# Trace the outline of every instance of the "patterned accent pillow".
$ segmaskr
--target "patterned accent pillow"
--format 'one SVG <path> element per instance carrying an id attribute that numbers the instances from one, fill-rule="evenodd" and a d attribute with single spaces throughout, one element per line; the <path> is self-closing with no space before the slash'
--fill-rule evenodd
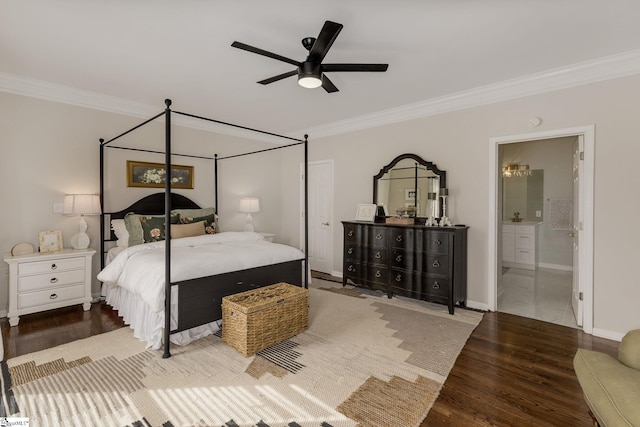
<path id="1" fill-rule="evenodd" d="M 143 239 L 144 243 L 160 241 L 165 240 L 165 216 L 140 216 L 140 222 L 143 233 Z M 171 224 L 179 224 L 179 215 L 171 215 Z"/>
<path id="2" fill-rule="evenodd" d="M 202 209 L 177 209 L 172 211 L 171 213 L 180 214 L 180 224 L 189 224 L 202 221 L 205 221 L 205 234 L 214 234 L 219 231 L 218 229 L 217 218 L 215 212 L 215 208 L 204 208 Z"/>

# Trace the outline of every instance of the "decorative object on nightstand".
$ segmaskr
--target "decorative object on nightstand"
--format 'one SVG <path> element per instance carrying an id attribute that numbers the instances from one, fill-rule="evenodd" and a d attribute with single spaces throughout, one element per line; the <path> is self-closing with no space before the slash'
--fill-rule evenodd
<path id="1" fill-rule="evenodd" d="M 443 201 L 442 210 L 443 208 L 443 215 L 440 221 L 440 225 L 441 227 L 450 226 L 452 225 L 448 217 L 447 216 L 446 205 L 446 201 L 449 194 L 448 193 L 448 189 L 446 188 L 441 188 L 440 191 L 440 197 L 442 197 Z"/>
<path id="2" fill-rule="evenodd" d="M 7 316 L 12 327 L 18 325 L 20 316 L 52 309 L 78 304 L 82 304 L 85 311 L 90 310 L 92 298 L 91 286 L 92 282 L 91 267 L 91 259 L 96 250 L 91 249 L 74 250 L 69 249 L 65 249 L 50 253 L 39 253 L 17 256 L 5 254 L 3 259 L 9 266 L 9 308 Z"/>
<path id="3" fill-rule="evenodd" d="M 63 214 L 68 215 L 80 215 L 80 220 L 78 223 L 78 233 L 71 237 L 71 244 L 74 249 L 84 249 L 88 248 L 90 241 L 89 237 L 86 232 L 87 230 L 87 224 L 84 215 L 101 215 L 100 200 L 98 195 L 82 194 L 72 194 L 70 195 L 65 195 L 63 211 Z"/>
<path id="4" fill-rule="evenodd" d="M 35 252 L 34 246 L 29 243 L 25 242 L 21 242 L 14 245 L 11 250 L 11 255 L 15 256 L 31 254 Z"/>
<path id="5" fill-rule="evenodd" d="M 246 223 L 243 231 L 254 231 L 254 227 L 252 223 L 252 218 L 251 213 L 255 213 L 260 211 L 259 199 L 255 198 L 241 198 L 239 205 L 239 211 L 243 213 L 247 213 Z"/>

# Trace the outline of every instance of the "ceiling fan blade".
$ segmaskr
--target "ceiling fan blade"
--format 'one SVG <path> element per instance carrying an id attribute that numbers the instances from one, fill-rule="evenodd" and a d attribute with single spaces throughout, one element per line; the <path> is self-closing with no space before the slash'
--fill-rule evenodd
<path id="1" fill-rule="evenodd" d="M 322 75 L 322 87 L 324 88 L 327 93 L 331 93 L 339 91 L 338 89 L 331 81 L 326 75 Z"/>
<path id="2" fill-rule="evenodd" d="M 388 64 L 323 64 L 322 68 L 324 72 L 383 72 L 388 70 Z"/>
<path id="3" fill-rule="evenodd" d="M 321 63 L 343 27 L 344 25 L 330 21 L 326 21 L 321 30 L 315 42 L 309 52 L 308 60 L 317 63 Z"/>
<path id="4" fill-rule="evenodd" d="M 280 55 L 270 52 L 236 41 L 235 41 L 230 45 L 233 47 L 244 50 L 261 55 L 274 59 L 288 63 L 299 67 L 299 62 L 289 58 L 284 57 Z"/>
<path id="5" fill-rule="evenodd" d="M 268 84 L 275 82 L 280 80 L 297 74 L 297 70 L 293 70 L 293 71 L 288 72 L 259 81 L 257 83 L 265 85 Z"/>

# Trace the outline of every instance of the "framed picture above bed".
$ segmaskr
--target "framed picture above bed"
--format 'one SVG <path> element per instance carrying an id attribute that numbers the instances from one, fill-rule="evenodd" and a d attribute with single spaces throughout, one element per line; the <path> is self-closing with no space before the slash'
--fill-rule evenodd
<path id="1" fill-rule="evenodd" d="M 127 160 L 127 187 L 134 187 L 164 188 L 166 176 L 165 164 L 161 163 L 154 163 Z M 170 179 L 173 188 L 190 189 L 194 188 L 194 166 L 172 165 Z"/>

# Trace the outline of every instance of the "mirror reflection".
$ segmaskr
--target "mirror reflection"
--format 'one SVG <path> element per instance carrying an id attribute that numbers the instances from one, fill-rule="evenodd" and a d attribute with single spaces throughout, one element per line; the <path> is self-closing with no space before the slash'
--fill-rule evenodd
<path id="1" fill-rule="evenodd" d="M 440 189 L 445 186 L 445 171 L 441 171 L 434 165 L 413 154 L 404 154 L 396 158 L 388 165 L 382 168 L 378 175 L 374 176 L 374 203 L 383 206 L 387 215 L 392 215 L 437 218 L 441 216 Z"/>
<path id="2" fill-rule="evenodd" d="M 543 170 L 531 170 L 530 175 L 516 176 L 503 176 L 503 220 L 509 222 L 534 221 L 542 221 L 543 213 L 543 197 L 544 179 Z"/>

